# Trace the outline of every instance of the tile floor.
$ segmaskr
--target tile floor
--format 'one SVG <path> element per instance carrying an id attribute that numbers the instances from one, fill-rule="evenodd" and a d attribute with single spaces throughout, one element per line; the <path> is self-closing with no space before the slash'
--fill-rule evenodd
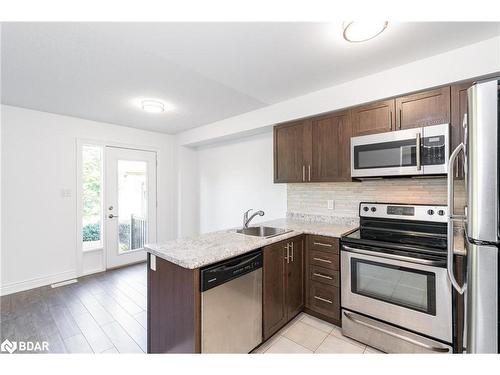
<path id="1" fill-rule="evenodd" d="M 347 354 L 366 354 L 383 353 L 379 351 L 342 335 L 340 328 L 332 324 L 323 321 L 305 313 L 301 313 L 293 320 L 253 352 L 258 354 L 279 353 L 289 353 L 296 354 L 300 353 Z"/>

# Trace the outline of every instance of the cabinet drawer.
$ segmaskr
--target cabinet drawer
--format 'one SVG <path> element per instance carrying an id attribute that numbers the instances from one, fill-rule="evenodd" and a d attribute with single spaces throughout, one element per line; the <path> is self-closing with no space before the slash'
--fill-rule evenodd
<path id="1" fill-rule="evenodd" d="M 318 266 L 335 270 L 339 270 L 339 256 L 333 253 L 314 250 L 311 250 L 308 252 L 309 262 L 310 265 Z"/>
<path id="2" fill-rule="evenodd" d="M 335 319 L 340 319 L 340 295 L 339 288 L 334 287 L 330 286 L 320 283 L 312 281 L 310 285 L 309 301 L 309 305 L 311 309 L 322 314 L 326 315 Z"/>
<path id="3" fill-rule="evenodd" d="M 339 254 L 339 239 L 332 237 L 321 236 L 315 235 L 308 235 L 308 241 L 309 249 L 321 251 L 334 253 L 335 254 Z"/>
<path id="4" fill-rule="evenodd" d="M 337 271 L 323 267 L 311 265 L 309 271 L 310 280 L 318 282 L 337 287 L 339 287 L 339 271 Z"/>

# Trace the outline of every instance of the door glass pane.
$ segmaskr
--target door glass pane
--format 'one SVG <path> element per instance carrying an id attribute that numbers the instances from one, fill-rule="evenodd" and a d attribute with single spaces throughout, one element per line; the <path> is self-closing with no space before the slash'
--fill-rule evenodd
<path id="1" fill-rule="evenodd" d="M 102 207 L 102 201 L 101 197 L 102 191 L 102 147 L 94 145 L 82 145 L 82 152 L 82 228 L 83 250 L 89 250 L 102 247 L 102 234 L 101 229 Z"/>
<path id="2" fill-rule="evenodd" d="M 423 271 L 375 262 L 356 259 L 352 259 L 351 267 L 352 275 L 352 292 L 397 305 L 435 315 L 435 274 Z"/>
<path id="3" fill-rule="evenodd" d="M 362 145 L 354 147 L 354 163 L 356 169 L 381 168 L 392 167 L 399 167 L 416 166 L 416 139 L 409 139 L 398 141 L 386 142 L 375 144 Z"/>
<path id="4" fill-rule="evenodd" d="M 121 253 L 136 249 L 141 249 L 147 241 L 148 226 L 147 219 L 147 209 L 148 205 L 147 198 L 147 163 L 142 161 L 118 160 L 118 229 L 119 252 Z"/>

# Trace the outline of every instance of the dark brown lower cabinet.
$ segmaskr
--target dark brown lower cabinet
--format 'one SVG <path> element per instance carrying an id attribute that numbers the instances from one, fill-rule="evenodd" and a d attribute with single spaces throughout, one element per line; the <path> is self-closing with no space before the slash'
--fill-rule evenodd
<path id="1" fill-rule="evenodd" d="M 305 281 L 306 289 L 306 300 L 305 311 L 310 314 L 337 325 L 341 326 L 340 307 L 340 299 L 339 240 L 336 238 L 313 235 L 306 235 L 306 242 L 305 254 L 306 264 L 306 277 Z"/>
<path id="2" fill-rule="evenodd" d="M 186 269 L 156 256 L 156 271 L 151 270 L 151 254 L 148 254 L 147 292 L 148 296 L 147 327 L 147 353 L 201 353 L 200 342 L 201 317 L 199 269 Z"/>
<path id="3" fill-rule="evenodd" d="M 263 248 L 264 263 L 263 268 L 263 333 L 265 341 L 295 316 L 303 310 L 305 298 L 304 289 L 304 243 L 303 236 L 293 238 Z"/>

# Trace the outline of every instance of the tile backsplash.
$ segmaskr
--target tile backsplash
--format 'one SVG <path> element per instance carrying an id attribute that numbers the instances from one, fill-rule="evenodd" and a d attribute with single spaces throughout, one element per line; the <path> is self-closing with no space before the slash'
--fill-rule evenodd
<path id="1" fill-rule="evenodd" d="M 361 201 L 400 203 L 446 204 L 447 194 L 446 178 L 395 178 L 391 179 L 366 180 L 358 182 L 318 183 L 287 184 L 287 217 L 304 218 L 318 216 L 324 221 L 336 222 L 341 218 L 358 218 L 358 206 Z M 465 191 L 463 181 L 458 180 L 455 184 L 455 206 L 458 212 L 465 204 Z M 328 209 L 328 200 L 333 200 L 333 209 Z"/>

